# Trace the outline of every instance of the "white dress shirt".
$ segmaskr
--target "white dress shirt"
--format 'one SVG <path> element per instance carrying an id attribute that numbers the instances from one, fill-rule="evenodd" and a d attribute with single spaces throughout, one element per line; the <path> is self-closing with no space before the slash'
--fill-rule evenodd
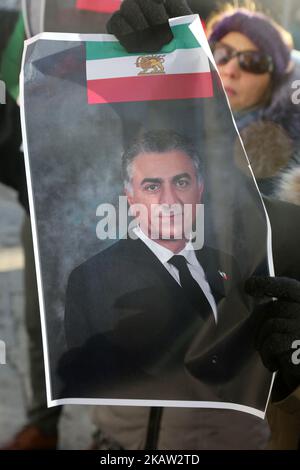
<path id="1" fill-rule="evenodd" d="M 209 285 L 206 279 L 204 271 L 196 256 L 195 252 L 190 241 L 188 242 L 184 249 L 175 255 L 180 255 L 184 256 L 187 261 L 187 266 L 192 276 L 202 290 L 208 301 L 212 309 L 216 323 L 217 321 L 217 306 Z M 179 285 L 180 285 L 180 281 L 179 272 L 177 268 L 168 261 L 174 256 L 172 251 L 162 246 L 150 238 L 142 231 L 140 227 L 136 227 L 132 230 L 138 238 L 143 241 L 159 260 Z"/>

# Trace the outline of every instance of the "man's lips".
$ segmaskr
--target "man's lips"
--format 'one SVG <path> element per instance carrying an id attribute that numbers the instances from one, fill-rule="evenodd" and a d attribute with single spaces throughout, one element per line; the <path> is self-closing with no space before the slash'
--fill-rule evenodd
<path id="1" fill-rule="evenodd" d="M 169 219 L 173 218 L 172 219 L 176 217 L 182 217 L 183 215 L 182 211 L 181 213 L 179 213 L 173 214 L 175 213 L 167 214 L 159 214 L 158 218 L 163 219 L 165 218 Z"/>

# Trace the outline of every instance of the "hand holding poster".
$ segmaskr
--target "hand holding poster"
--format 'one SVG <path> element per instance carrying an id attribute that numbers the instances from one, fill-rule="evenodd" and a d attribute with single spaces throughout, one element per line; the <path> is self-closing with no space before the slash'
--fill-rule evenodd
<path id="1" fill-rule="evenodd" d="M 22 100 L 23 127 L 33 222 L 47 374 L 48 404 L 73 403 L 130 404 L 156 406 L 235 409 L 264 417 L 273 376 L 264 367 L 253 345 L 253 309 L 256 303 L 244 290 L 244 281 L 254 273 L 273 274 L 270 232 L 264 207 L 236 129 L 198 17 L 186 17 L 170 20 L 175 39 L 157 54 L 127 54 L 112 36 L 44 35 L 27 43 L 24 58 Z M 235 165 L 234 152 L 238 152 L 245 165 L 243 172 Z"/>

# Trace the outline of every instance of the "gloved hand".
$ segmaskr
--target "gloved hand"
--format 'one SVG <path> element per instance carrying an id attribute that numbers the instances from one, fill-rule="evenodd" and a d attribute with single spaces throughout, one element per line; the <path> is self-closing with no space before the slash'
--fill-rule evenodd
<path id="1" fill-rule="evenodd" d="M 265 367 L 272 372 L 278 371 L 278 378 L 284 382 L 284 387 L 290 394 L 300 383 L 300 366 L 292 362 L 292 357 L 296 350 L 293 347 L 293 343 L 300 340 L 300 282 L 293 279 L 281 277 L 252 277 L 245 283 L 245 289 L 248 294 L 258 298 L 275 298 L 278 300 L 271 300 L 258 306 L 254 311 L 256 331 L 255 345 L 260 354 Z"/>
<path id="2" fill-rule="evenodd" d="M 107 24 L 107 29 L 108 33 L 115 35 L 125 49 L 129 52 L 157 52 L 174 38 L 168 22 L 169 18 L 188 15 L 192 13 L 185 0 L 124 0 L 119 11 L 113 14 Z"/>

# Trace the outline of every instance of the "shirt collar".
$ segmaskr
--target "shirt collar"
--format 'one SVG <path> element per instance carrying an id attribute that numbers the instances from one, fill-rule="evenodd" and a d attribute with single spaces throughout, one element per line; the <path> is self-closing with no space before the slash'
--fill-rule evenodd
<path id="1" fill-rule="evenodd" d="M 138 226 L 133 229 L 133 231 L 137 237 L 138 236 L 148 247 L 163 264 L 168 263 L 170 259 L 174 256 L 174 253 L 170 250 L 162 246 L 150 238 L 143 232 L 139 226 Z M 193 247 L 191 242 L 189 241 L 181 252 L 176 255 L 181 255 L 185 257 L 188 263 L 192 265 L 197 265 L 198 263 Z"/>
<path id="2" fill-rule="evenodd" d="M 194 249 L 191 241 L 189 241 L 181 252 L 178 253 L 178 255 L 180 255 L 184 256 L 188 263 L 194 266 L 197 266 L 199 263 L 196 256 L 195 251 Z"/>

